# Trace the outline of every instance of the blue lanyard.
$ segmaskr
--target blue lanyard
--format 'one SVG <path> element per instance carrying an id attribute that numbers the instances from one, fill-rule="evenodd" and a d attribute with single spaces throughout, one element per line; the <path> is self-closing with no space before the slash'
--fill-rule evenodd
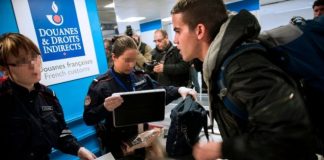
<path id="1" fill-rule="evenodd" d="M 126 91 L 129 91 L 125 85 L 116 75 L 112 69 L 109 70 L 109 71 L 112 75 L 113 77 L 119 85 L 121 87 Z M 135 84 L 134 80 L 135 81 L 133 76 L 131 72 L 130 75 L 129 75 L 133 91 L 135 91 L 135 87 L 134 82 Z"/>

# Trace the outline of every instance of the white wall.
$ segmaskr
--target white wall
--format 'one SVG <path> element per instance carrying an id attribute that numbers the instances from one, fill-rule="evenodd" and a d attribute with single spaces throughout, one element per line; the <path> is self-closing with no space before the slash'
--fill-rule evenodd
<path id="1" fill-rule="evenodd" d="M 261 6 L 259 11 L 258 12 L 258 16 L 262 29 L 262 30 L 266 30 L 274 28 L 283 25 L 288 24 L 291 18 L 295 16 L 301 16 L 305 18 L 306 19 L 311 19 L 313 18 L 313 14 L 312 5 L 314 1 L 315 0 L 290 0 L 292 1 L 287 1 L 273 4 L 269 5 Z"/>
<path id="2" fill-rule="evenodd" d="M 166 30 L 167 31 L 169 40 L 173 43 L 175 32 L 173 30 L 173 26 L 171 21 L 163 23 L 162 29 Z"/>
<path id="3" fill-rule="evenodd" d="M 150 31 L 141 32 L 140 36 L 142 41 L 144 42 L 152 48 L 152 49 L 155 48 L 155 43 L 153 42 L 154 38 L 154 34 L 155 30 L 148 30 Z"/>

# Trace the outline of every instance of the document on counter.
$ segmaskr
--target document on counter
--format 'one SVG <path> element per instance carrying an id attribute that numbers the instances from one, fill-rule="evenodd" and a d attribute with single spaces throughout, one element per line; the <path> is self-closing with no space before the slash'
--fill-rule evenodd
<path id="1" fill-rule="evenodd" d="M 94 160 L 115 160 L 115 159 L 111 153 L 110 152 L 97 158 Z"/>

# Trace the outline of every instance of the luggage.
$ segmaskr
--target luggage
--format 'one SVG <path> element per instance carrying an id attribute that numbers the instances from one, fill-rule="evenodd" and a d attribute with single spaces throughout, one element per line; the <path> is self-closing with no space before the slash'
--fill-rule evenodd
<path id="1" fill-rule="evenodd" d="M 174 108 L 171 111 L 170 119 L 171 117 L 171 123 L 168 132 L 166 144 L 166 150 L 169 157 L 176 158 L 190 157 L 192 152 L 192 147 L 199 139 L 199 135 L 203 127 L 204 128 L 205 134 L 208 140 L 207 125 L 207 112 L 199 103 L 195 102 L 191 96 L 188 96 Z"/>

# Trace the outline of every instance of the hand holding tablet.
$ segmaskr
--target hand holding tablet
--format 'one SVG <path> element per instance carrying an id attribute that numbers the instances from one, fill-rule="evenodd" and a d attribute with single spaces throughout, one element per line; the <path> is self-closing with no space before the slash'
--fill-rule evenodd
<path id="1" fill-rule="evenodd" d="M 105 98 L 104 105 L 104 106 L 108 111 L 112 111 L 116 108 L 120 106 L 123 102 L 123 98 L 119 95 L 117 94 L 113 94 L 112 96 Z"/>

